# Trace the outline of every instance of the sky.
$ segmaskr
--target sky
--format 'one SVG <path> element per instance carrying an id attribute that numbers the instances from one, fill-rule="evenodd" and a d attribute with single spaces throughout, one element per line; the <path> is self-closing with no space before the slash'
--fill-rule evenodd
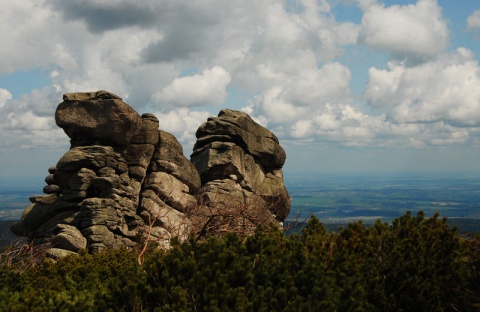
<path id="1" fill-rule="evenodd" d="M 69 148 L 69 138 L 55 125 L 54 112 L 64 93 L 106 90 L 118 95 L 140 113 L 153 113 L 160 119 L 160 128 L 175 135 L 182 144 L 187 157 L 191 154 L 197 128 L 210 116 L 215 116 L 223 108 L 242 110 L 276 134 L 287 153 L 285 172 L 333 173 L 347 172 L 442 171 L 480 173 L 480 1 L 476 0 L 403 0 L 161 0 L 82 0 L 1 0 L 0 31 L 2 38 L 0 53 L 0 178 L 44 176 Z"/>

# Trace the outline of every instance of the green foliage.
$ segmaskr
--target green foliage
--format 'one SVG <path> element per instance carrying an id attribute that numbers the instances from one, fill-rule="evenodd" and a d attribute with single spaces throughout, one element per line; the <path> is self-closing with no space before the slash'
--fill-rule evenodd
<path id="1" fill-rule="evenodd" d="M 478 238 L 460 239 L 455 230 L 437 215 L 427 219 L 421 212 L 414 216 L 409 212 L 389 225 L 379 221 L 370 227 L 364 227 L 361 222 L 352 223 L 337 233 L 329 234 L 319 220 L 312 217 L 300 235 L 294 234 L 287 237 L 276 227 L 259 227 L 254 235 L 244 239 L 232 234 L 208 238 L 201 243 L 193 239 L 183 243 L 173 241 L 170 251 L 151 251 L 146 254 L 142 267 L 138 265 L 136 252 L 132 250 L 113 250 L 93 255 L 86 252 L 54 262 L 46 259 L 22 273 L 13 266 L 0 265 L 0 311 L 7 311 L 195 311 L 476 311 L 480 302 L 480 245 Z"/>
<path id="2" fill-rule="evenodd" d="M 469 309 L 472 311 L 480 311 L 480 241 L 480 232 L 471 237 L 462 240 L 462 246 L 464 249 L 464 257 L 460 260 L 465 264 L 464 272 L 464 276 L 466 276 L 467 282 L 462 293 L 465 307 L 472 307 L 476 309 Z"/>
<path id="3" fill-rule="evenodd" d="M 113 250 L 106 253 L 100 253 L 92 255 L 84 252 L 77 256 L 66 257 L 56 262 L 45 258 L 39 265 L 32 267 L 22 274 L 11 267 L 4 266 L 0 268 L 0 311 L 99 311 L 118 310 L 131 311 L 140 307 L 142 303 L 139 296 L 140 288 L 144 286 L 145 272 L 136 265 L 136 256 L 133 252 L 125 250 Z"/>
<path id="4" fill-rule="evenodd" d="M 425 311 L 429 310 L 440 311 L 446 310 L 463 304 L 460 299 L 465 283 L 465 276 L 462 263 L 462 248 L 455 229 L 450 228 L 445 219 L 439 219 L 438 215 L 426 219 L 422 211 L 414 218 L 409 211 L 405 216 L 395 219 L 391 227 L 378 221 L 372 227 L 366 228 L 359 223 L 353 223 L 338 234 L 337 246 L 350 256 L 349 263 L 355 262 L 367 282 L 365 286 L 367 290 L 367 299 L 378 309 L 384 311 L 410 311 L 414 310 Z"/>

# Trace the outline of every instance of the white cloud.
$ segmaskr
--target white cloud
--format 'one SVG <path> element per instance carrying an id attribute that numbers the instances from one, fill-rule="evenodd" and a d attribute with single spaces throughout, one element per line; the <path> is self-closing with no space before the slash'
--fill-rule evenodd
<path id="1" fill-rule="evenodd" d="M 51 128 L 51 117 L 41 117 L 36 115 L 31 111 L 27 111 L 20 114 L 10 113 L 7 117 L 8 125 L 7 123 L 7 128 L 19 128 L 25 130 L 47 130 Z"/>
<path id="2" fill-rule="evenodd" d="M 289 13 L 284 10 L 281 3 L 277 3 L 270 9 L 265 17 L 265 23 L 262 30 L 262 37 L 268 42 L 276 45 L 301 43 L 304 39 L 305 33 L 302 28 L 297 19 L 290 18 Z"/>
<path id="3" fill-rule="evenodd" d="M 226 88 L 231 80 L 231 76 L 226 70 L 219 66 L 215 66 L 210 69 L 206 69 L 200 74 L 174 79 L 171 84 L 170 84 L 161 91 L 153 95 L 153 101 L 158 104 L 162 105 L 183 106 L 217 105 L 223 103 L 227 95 Z"/>
<path id="4" fill-rule="evenodd" d="M 304 114 L 308 110 L 304 107 L 298 107 L 291 103 L 286 100 L 284 92 L 280 86 L 276 86 L 271 88 L 266 91 L 261 95 L 255 98 L 255 106 L 258 106 L 266 117 L 266 119 L 274 123 L 284 123 L 294 121 Z"/>
<path id="5" fill-rule="evenodd" d="M 480 10 L 475 10 L 467 19 L 467 28 L 470 30 L 479 29 L 480 27 Z"/>
<path id="6" fill-rule="evenodd" d="M 472 36 L 473 40 L 480 40 L 480 10 L 475 10 L 467 19 L 467 25 L 466 30 L 469 31 Z"/>
<path id="7" fill-rule="evenodd" d="M 54 88 L 50 87 L 37 90 L 33 90 L 31 94 L 25 94 L 19 99 L 9 99 L 7 105 L 0 106 L 0 146 L 7 148 L 16 146 L 21 147 L 48 146 L 62 146 L 69 140 L 62 130 L 55 125 L 54 111 L 57 105 L 62 101 L 61 94 L 55 94 Z"/>
<path id="8" fill-rule="evenodd" d="M 295 3 L 301 8 L 286 11 L 280 4 L 272 5 L 265 4 L 258 12 L 264 13 L 258 16 L 256 12 L 251 20 L 246 21 L 247 31 L 250 35 L 250 39 L 244 41 L 248 48 L 243 50 L 243 59 L 231 67 L 227 67 L 232 75 L 232 83 L 253 91 L 260 93 L 289 79 L 293 76 L 298 76 L 307 69 L 316 67 L 321 63 L 328 63 L 343 54 L 346 45 L 354 44 L 357 40 L 359 27 L 351 22 L 337 22 L 331 13 L 329 5 L 324 1 L 300 1 Z M 232 38 L 225 38 L 225 42 L 227 46 L 232 44 Z M 243 29 L 246 25 L 241 25 L 236 29 Z M 238 34 L 231 37 L 237 38 Z M 257 25 L 253 29 L 251 25 Z"/>
<path id="9" fill-rule="evenodd" d="M 7 35 L 6 41 L 15 43 L 0 50 L 0 67 L 4 72 L 41 66 L 54 73 L 52 82 L 63 92 L 69 92 L 99 89 L 107 89 L 131 101 L 138 107 L 147 105 L 153 94 L 165 89 L 175 79 L 181 79 L 180 73 L 191 68 L 212 68 L 219 66 L 229 73 L 232 83 L 249 92 L 261 91 L 272 86 L 272 82 L 259 75 L 257 68 L 267 66 L 283 77 L 297 74 L 305 66 L 309 67 L 321 60 L 328 60 L 341 54 L 343 45 L 355 43 L 359 28 L 351 23 L 337 23 L 330 13 L 328 3 L 324 1 L 306 1 L 298 4 L 304 8 L 296 12 L 289 12 L 276 1 L 231 1 L 205 0 L 192 2 L 186 1 L 146 1 L 139 3 L 121 0 L 106 3 L 99 1 L 68 2 L 53 0 L 44 0 L 34 3 L 28 0 L 19 0 L 2 7 L 0 14 L 0 30 Z M 186 99 L 185 105 L 192 105 L 192 99 Z M 216 103 L 222 96 L 221 92 L 215 97 Z M 25 21 L 18 25 L 17 20 Z M 175 91 L 172 85 L 170 93 Z"/>
<path id="10" fill-rule="evenodd" d="M 105 89 L 118 95 L 128 101 L 132 98 L 140 103 L 133 103 L 137 108 L 142 104 L 141 100 L 148 100 L 160 82 L 165 84 L 179 74 L 172 64 L 152 64 L 148 66 L 140 62 L 140 52 L 150 43 L 158 39 L 159 35 L 156 31 L 147 29 L 138 29 L 134 27 L 128 28 L 110 31 L 99 37 L 93 37 L 87 33 L 81 34 L 85 37 L 82 45 L 75 42 L 66 42 L 69 48 L 61 45 L 56 48 L 63 57 L 57 65 L 69 64 L 58 67 L 54 82 L 59 85 L 64 92 L 78 92 Z M 69 54 L 75 50 L 75 57 Z"/>
<path id="11" fill-rule="evenodd" d="M 416 4 L 404 5 L 394 5 L 386 7 L 382 4 L 367 5 L 361 23 L 360 40 L 366 45 L 384 50 L 390 53 L 395 57 L 403 59 L 423 60 L 440 52 L 446 48 L 448 44 L 448 30 L 446 20 L 443 18 L 441 9 L 436 0 L 419 0 Z"/>
<path id="12" fill-rule="evenodd" d="M 291 130 L 291 134 L 293 138 L 303 138 L 308 136 L 311 135 L 312 129 L 312 120 L 298 120 L 292 125 Z"/>
<path id="13" fill-rule="evenodd" d="M 7 101 L 12 99 L 12 95 L 8 90 L 1 88 L 0 89 L 0 108 L 2 108 L 7 102 Z"/>
<path id="14" fill-rule="evenodd" d="M 245 109 L 257 119 L 266 121 L 268 127 L 281 133 L 283 140 L 291 140 L 296 142 L 330 144 L 349 146 L 409 147 L 420 148 L 431 146 L 455 145 L 473 143 L 478 134 L 475 129 L 480 123 L 480 85 L 479 77 L 480 69 L 473 53 L 465 48 L 459 48 L 456 52 L 442 54 L 427 62 L 413 66 L 397 60 L 390 61 L 387 69 L 370 68 L 369 81 L 364 95 L 373 109 L 369 112 L 349 96 L 350 70 L 339 63 L 327 63 L 323 67 L 304 69 L 295 76 L 282 76 L 282 73 L 269 68 L 267 77 L 273 82 L 284 82 L 273 86 L 261 94 Z"/>
<path id="15" fill-rule="evenodd" d="M 208 117 L 210 117 L 210 113 L 207 112 L 191 111 L 187 108 L 179 108 L 166 112 L 159 112 L 155 113 L 160 122 L 160 127 L 161 129 L 171 133 L 175 136 L 184 147 L 184 153 L 187 154 L 191 151 L 195 142 L 195 132 L 202 123 L 206 122 Z"/>
<path id="16" fill-rule="evenodd" d="M 280 79 L 271 79 L 279 84 L 274 85 L 255 98 L 256 105 L 260 108 L 265 116 L 273 123 L 280 123 L 294 120 L 309 115 L 312 110 L 322 109 L 326 103 L 345 98 L 349 93 L 349 84 L 351 77 L 350 71 L 344 66 L 337 62 L 325 64 L 322 68 L 304 68 L 300 69 L 297 75 L 289 77 L 285 76 Z M 273 76 L 275 76 L 274 72 L 268 72 Z"/>
<path id="17" fill-rule="evenodd" d="M 161 128 L 171 132 L 184 144 L 193 144 L 195 130 L 210 115 L 194 106 L 228 105 L 239 110 L 243 104 L 255 120 L 273 130 L 281 140 L 352 146 L 414 146 L 418 148 L 431 145 L 480 143 L 479 132 L 474 126 L 479 125 L 479 67 L 472 52 L 463 48 L 451 53 L 445 53 L 449 35 L 446 21 L 436 0 L 419 0 L 415 4 L 384 6 L 381 1 L 370 0 L 321 1 L 308 0 L 280 2 L 273 0 L 258 1 L 220 0 L 179 1 L 175 0 L 134 2 L 126 0 L 102 1 L 19 0 L 5 3 L 0 12 L 0 29 L 7 44 L 0 49 L 0 74 L 39 67 L 50 73 L 51 85 L 13 99 L 7 90 L 0 88 L 0 146 L 22 142 L 24 146 L 62 144 L 69 139 L 54 125 L 53 118 L 56 106 L 61 100 L 61 93 L 105 89 L 117 94 L 141 113 L 157 111 Z M 370 68 L 367 88 L 363 99 L 350 93 L 350 84 L 365 73 L 359 72 L 378 50 L 390 53 L 394 58 L 386 68 Z M 361 24 L 337 21 L 334 8 L 339 3 L 357 3 L 364 13 Z M 360 42 L 369 47 L 357 69 L 350 70 L 353 50 L 346 47 Z M 478 10 L 468 18 L 468 27 L 477 29 Z M 226 95 L 231 89 L 241 94 L 237 103 L 236 94 Z"/>
<path id="18" fill-rule="evenodd" d="M 389 124 L 385 119 L 385 115 L 370 116 L 361 112 L 358 107 L 345 103 L 350 101 L 349 86 L 351 74 L 347 67 L 333 61 L 319 68 L 309 68 L 299 72 L 297 76 L 283 77 L 283 84 L 273 86 L 255 98 L 251 105 L 245 108 L 255 119 L 266 121 L 266 125 L 282 134 L 283 138 L 306 143 L 334 142 L 336 144 L 352 146 L 364 146 L 373 142 L 381 136 L 388 130 Z"/>
<path id="19" fill-rule="evenodd" d="M 396 122 L 427 122 L 444 121 L 450 125 L 480 126 L 480 68 L 472 52 L 464 48 L 459 48 L 456 52 L 444 54 L 428 62 L 412 67 L 406 67 L 403 63 L 395 61 L 390 62 L 387 70 L 373 68 L 369 69 L 369 81 L 365 92 L 365 96 L 371 106 L 386 111 L 389 117 Z"/>
<path id="20" fill-rule="evenodd" d="M 2 49 L 0 49 L 0 74 L 10 73 L 19 70 L 26 70 L 34 67 L 45 66 L 56 63 L 62 58 L 58 59 L 60 51 L 55 46 L 78 31 L 81 35 L 81 25 L 72 23 L 65 24 L 59 16 L 52 9 L 45 0 L 38 1 L 22 0 L 16 1 L 8 1 L 2 2 L 2 10 L 0 10 L 0 32 L 2 35 Z"/>

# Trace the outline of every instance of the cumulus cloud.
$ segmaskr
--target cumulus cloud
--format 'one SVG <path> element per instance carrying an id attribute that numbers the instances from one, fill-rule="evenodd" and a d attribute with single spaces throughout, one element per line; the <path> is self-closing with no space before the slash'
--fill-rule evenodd
<path id="1" fill-rule="evenodd" d="M 342 99 L 349 94 L 349 83 L 351 78 L 351 74 L 348 68 L 336 62 L 326 64 L 320 68 L 314 67 L 303 69 L 294 76 L 271 80 L 278 82 L 254 99 L 255 104 L 272 124 L 279 123 L 283 123 L 301 118 L 310 115 L 313 110 L 322 109 L 326 103 Z M 269 72 L 269 74 L 275 76 L 275 72 Z"/>
<path id="2" fill-rule="evenodd" d="M 277 135 L 284 138 L 288 137 L 305 140 L 314 133 L 311 119 L 320 112 L 324 111 L 329 102 L 337 104 L 349 96 L 349 85 L 351 74 L 346 67 L 337 62 L 329 62 L 320 67 L 316 66 L 313 54 L 306 53 L 303 58 L 296 58 L 300 65 L 296 68 L 290 67 L 287 60 L 285 65 L 287 72 L 274 62 L 258 65 L 256 73 L 265 86 L 263 92 L 257 95 L 244 110 L 250 112 L 257 121 L 275 131 Z"/>
<path id="3" fill-rule="evenodd" d="M 377 5 L 380 3 L 376 0 L 357 0 L 353 1 L 356 2 L 359 6 L 361 9 L 365 10 L 371 7 L 372 6 Z"/>
<path id="4" fill-rule="evenodd" d="M 27 111 L 19 114 L 14 113 L 10 113 L 7 117 L 8 124 L 7 127 L 12 129 L 16 128 L 20 128 L 24 130 L 48 130 L 51 125 L 51 118 L 45 117 L 41 117 L 36 115 L 31 111 Z"/>
<path id="5" fill-rule="evenodd" d="M 0 49 L 0 74 L 4 74 L 19 70 L 26 70 L 34 67 L 47 66 L 57 61 L 58 52 L 53 47 L 59 42 L 61 42 L 79 30 L 79 24 L 64 24 L 62 20 L 48 5 L 45 1 L 17 0 L 19 1 L 10 1 L 2 3 L 2 10 L 0 10 L 0 33 L 2 33 L 2 49 Z"/>
<path id="6" fill-rule="evenodd" d="M 252 114 L 255 118 L 282 135 L 283 139 L 299 142 L 310 143 L 332 143 L 350 146 L 365 146 L 372 143 L 389 131 L 389 124 L 384 115 L 371 116 L 360 111 L 359 107 L 350 103 L 349 88 L 351 73 L 348 68 L 337 62 L 332 62 L 319 67 L 312 67 L 299 72 L 297 76 L 283 78 L 283 84 L 273 86 L 255 98 L 251 105 L 243 109 Z"/>
<path id="7" fill-rule="evenodd" d="M 480 28 L 480 10 L 475 10 L 467 19 L 467 26 L 469 30 L 473 30 L 478 29 Z"/>
<path id="8" fill-rule="evenodd" d="M 382 4 L 371 4 L 365 7 L 365 11 L 361 22 L 360 41 L 365 44 L 372 47 L 379 48 L 390 53 L 397 58 L 404 59 L 422 60 L 435 55 L 445 49 L 448 44 L 448 30 L 446 21 L 442 15 L 442 11 L 436 0 L 419 0 L 416 4 L 402 5 L 394 5 L 387 7 Z"/>
<path id="9" fill-rule="evenodd" d="M 2 108 L 6 104 L 8 100 L 12 99 L 12 95 L 8 90 L 1 88 L 0 89 L 0 108 Z"/>
<path id="10" fill-rule="evenodd" d="M 35 90 L 29 95 L 25 94 L 19 99 L 10 99 L 6 106 L 0 107 L 0 114 L 1 118 L 0 127 L 0 145 L 5 148 L 12 147 L 59 146 L 65 145 L 68 141 L 68 137 L 66 137 L 62 130 L 56 126 L 53 113 L 55 108 L 61 100 L 61 93 L 56 96 L 52 96 L 53 90 L 49 87 L 39 90 Z"/>
<path id="11" fill-rule="evenodd" d="M 369 68 L 369 81 L 365 93 L 365 97 L 372 107 L 385 111 L 391 120 L 398 122 L 434 122 L 443 121 L 448 124 L 463 126 L 480 126 L 480 68 L 473 53 L 469 50 L 464 48 L 459 48 L 454 52 L 441 55 L 431 61 L 412 67 L 406 67 L 404 63 L 397 61 L 390 61 L 387 69 Z"/>
<path id="12" fill-rule="evenodd" d="M 350 146 L 367 146 L 375 142 L 376 145 L 389 143 L 381 137 L 390 131 L 390 126 L 383 115 L 376 116 L 372 116 L 362 113 L 358 108 L 348 104 L 341 104 L 328 104 L 323 108 L 310 110 L 309 114 L 298 120 L 292 122 L 286 125 L 286 137 L 298 142 L 299 141 L 311 143 L 315 142 L 324 144 L 333 143 L 337 145 Z"/>
<path id="13" fill-rule="evenodd" d="M 467 25 L 466 30 L 472 35 L 473 39 L 478 40 L 480 40 L 480 10 L 475 10 L 467 19 Z"/>
<path id="14" fill-rule="evenodd" d="M 184 147 L 193 148 L 193 144 L 195 143 L 195 133 L 199 126 L 206 121 L 209 116 L 210 118 L 210 113 L 198 111 L 191 111 L 187 108 L 179 108 L 166 112 L 158 112 L 154 114 L 159 118 L 160 124 L 160 128 L 174 135 Z M 188 155 L 191 150 L 184 150 L 184 153 Z"/>
<path id="15" fill-rule="evenodd" d="M 0 146 L 14 144 L 12 137 L 28 146 L 39 144 L 61 144 L 68 139 L 54 124 L 53 115 L 62 93 L 105 89 L 117 94 L 140 112 L 157 112 L 161 128 L 171 132 L 184 144 L 193 144 L 195 130 L 210 114 L 202 110 L 214 110 L 207 107 L 223 104 L 248 111 L 256 121 L 270 128 L 284 141 L 355 146 L 414 146 L 419 148 L 430 145 L 478 143 L 478 103 L 479 67 L 472 52 L 466 49 L 445 53 L 448 42 L 448 25 L 437 2 L 433 0 L 419 0 L 415 4 L 386 6 L 378 0 L 322 1 L 306 0 L 281 2 L 274 0 L 257 1 L 217 0 L 180 1 L 176 0 L 134 2 L 126 0 L 101 1 L 19 0 L 6 3 L 0 12 L 0 29 L 7 44 L 0 49 L 0 74 L 41 67 L 50 73 L 51 85 L 27 93 L 14 99 L 6 89 L 0 89 Z M 385 68 L 370 68 L 368 82 L 363 98 L 351 94 L 350 86 L 356 75 L 346 65 L 351 52 L 348 47 L 359 42 L 369 47 L 369 52 L 388 52 L 393 58 Z M 364 13 L 360 24 L 336 20 L 334 6 L 340 3 L 356 3 Z M 469 29 L 477 28 L 475 11 L 468 20 Z M 241 96 L 230 94 L 233 89 Z"/>
<path id="16" fill-rule="evenodd" d="M 19 44 L 6 46 L 0 53 L 1 59 L 9 61 L 0 67 L 4 70 L 44 66 L 53 69 L 56 75 L 54 83 L 66 91 L 78 91 L 82 89 L 106 88 L 122 96 L 143 102 L 178 78 L 185 69 L 223 67 L 231 76 L 232 82 L 249 91 L 269 85 L 268 81 L 264 84 L 256 69 L 262 66 L 270 66 L 287 75 L 295 74 L 302 65 L 300 59 L 308 62 L 327 61 L 341 54 L 343 45 L 354 44 L 358 35 L 358 27 L 352 23 L 337 23 L 330 13 L 330 7 L 325 2 L 303 1 L 301 10 L 289 12 L 282 4 L 272 0 L 247 2 L 241 1 L 162 1 L 144 1 L 140 3 L 122 0 L 108 1 L 75 1 L 41 0 L 36 7 L 30 0 L 18 0 L 2 8 L 1 31 L 9 36 L 7 41 Z M 147 71 L 150 77 L 154 75 L 145 68 L 149 66 L 155 67 L 155 86 L 141 75 Z M 27 21 L 17 26 L 17 20 Z"/>
<path id="17" fill-rule="evenodd" d="M 171 84 L 170 84 L 161 91 L 153 95 L 153 100 L 155 103 L 168 105 L 179 106 L 217 105 L 223 103 L 227 95 L 226 90 L 226 86 L 230 83 L 231 79 L 230 75 L 226 70 L 219 66 L 212 67 L 214 68 L 204 70 L 201 74 L 174 79 Z"/>
<path id="18" fill-rule="evenodd" d="M 84 21 L 90 31 L 96 33 L 127 27 L 134 25 L 147 27 L 155 22 L 161 14 L 160 6 L 156 6 L 152 3 L 147 1 L 135 2 L 123 0 L 97 1 L 98 0 L 76 1 L 63 1 L 53 0 L 52 2 L 58 10 L 62 11 L 64 19 L 69 20 L 80 20 Z"/>
<path id="19" fill-rule="evenodd" d="M 246 55 L 242 62 L 235 67 L 233 81 L 250 89 L 262 91 L 287 80 L 294 76 L 298 76 L 307 69 L 315 68 L 319 63 L 328 63 L 343 54 L 346 46 L 357 42 L 359 27 L 353 23 L 347 22 L 340 23 L 335 20 L 324 1 L 302 1 L 303 7 L 297 11 L 290 12 L 277 3 L 270 6 L 263 16 L 253 22 L 259 25 L 250 45 L 250 53 Z"/>
<path id="20" fill-rule="evenodd" d="M 404 61 L 396 60 L 389 61 L 387 69 L 370 68 L 368 84 L 365 90 L 364 96 L 372 110 L 357 104 L 355 99 L 349 96 L 349 84 L 351 77 L 349 69 L 339 63 L 331 62 L 317 68 L 305 69 L 296 76 L 284 77 L 270 68 L 266 76 L 271 77 L 271 81 L 283 81 L 285 84 L 276 84 L 259 95 L 245 110 L 282 135 L 282 139 L 294 142 L 329 144 L 352 146 L 407 147 L 422 148 L 428 146 L 436 146 L 466 144 L 476 142 L 477 128 L 480 124 L 480 96 L 479 79 L 480 69 L 473 53 L 464 47 L 453 52 L 440 54 L 428 61 L 415 65 L 407 65 Z"/>

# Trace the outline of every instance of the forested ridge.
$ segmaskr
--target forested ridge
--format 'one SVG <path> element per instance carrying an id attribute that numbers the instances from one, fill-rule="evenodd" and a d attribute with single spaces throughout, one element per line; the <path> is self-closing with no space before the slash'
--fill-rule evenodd
<path id="1" fill-rule="evenodd" d="M 258 228 L 254 235 L 243 239 L 234 234 L 207 238 L 200 242 L 193 238 L 185 242 L 173 241 L 169 251 L 154 250 L 152 243 L 144 258 L 139 259 L 137 250 L 121 249 L 92 254 L 84 251 L 77 256 L 69 256 L 55 262 L 49 259 L 36 260 L 31 250 L 24 249 L 14 255 L 12 247 L 2 250 L 0 271 L 0 311 L 253 311 L 478 311 L 480 307 L 480 240 L 475 237 L 460 237 L 445 219 L 436 215 L 429 219 L 420 211 L 416 216 L 408 213 L 389 224 L 378 221 L 372 226 L 366 227 L 360 222 L 352 223 L 336 232 L 329 233 L 317 218 L 312 217 L 300 233 L 287 236 L 275 226 Z"/>

